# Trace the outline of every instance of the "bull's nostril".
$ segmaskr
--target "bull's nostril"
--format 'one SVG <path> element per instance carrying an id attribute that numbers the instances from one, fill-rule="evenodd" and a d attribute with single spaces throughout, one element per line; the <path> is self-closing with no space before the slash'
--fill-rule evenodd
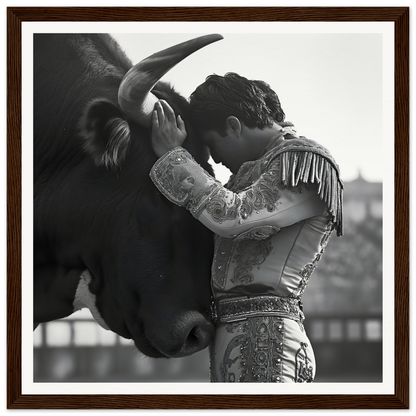
<path id="1" fill-rule="evenodd" d="M 195 327 L 189 334 L 186 340 L 186 345 L 188 348 L 191 347 L 197 347 L 200 341 L 200 337 L 197 336 L 197 330 Z"/>
<path id="2" fill-rule="evenodd" d="M 188 337 L 188 341 L 191 342 L 200 343 L 198 342 L 203 341 L 206 336 L 205 331 L 199 327 L 198 326 L 193 328 Z"/>
<path id="3" fill-rule="evenodd" d="M 203 324 L 195 326 L 192 328 L 188 335 L 184 345 L 184 349 L 189 351 L 190 350 L 198 351 L 208 346 L 211 340 L 214 330 L 213 326 L 211 324 L 204 322 Z"/>
<path id="4" fill-rule="evenodd" d="M 206 319 L 202 314 L 193 311 L 174 316 L 174 325 L 164 325 L 165 331 L 153 332 L 154 327 L 149 326 L 147 334 L 149 339 L 154 347 L 158 349 L 161 353 L 168 357 L 177 358 L 193 354 L 207 347 L 211 342 L 214 332 L 214 327 L 211 322 Z"/>

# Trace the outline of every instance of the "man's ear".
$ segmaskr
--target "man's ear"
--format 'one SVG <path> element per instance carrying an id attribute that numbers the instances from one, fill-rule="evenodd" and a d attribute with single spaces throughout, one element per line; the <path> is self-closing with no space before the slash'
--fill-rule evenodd
<path id="1" fill-rule="evenodd" d="M 241 123 L 237 117 L 233 116 L 228 116 L 226 120 L 226 130 L 229 135 L 233 135 L 240 138 L 242 127 Z"/>

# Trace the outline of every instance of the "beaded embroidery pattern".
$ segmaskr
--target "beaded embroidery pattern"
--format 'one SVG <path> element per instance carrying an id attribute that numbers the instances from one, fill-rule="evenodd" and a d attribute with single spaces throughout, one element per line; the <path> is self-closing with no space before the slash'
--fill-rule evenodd
<path id="1" fill-rule="evenodd" d="M 280 175 L 280 160 L 278 157 L 264 174 L 255 182 L 253 182 L 251 187 L 247 188 L 242 192 L 242 196 L 235 194 L 232 201 L 226 201 L 225 197 L 227 193 L 224 189 L 218 191 L 210 196 L 205 208 L 215 222 L 221 223 L 226 220 L 236 219 L 238 214 L 243 221 L 254 213 L 266 208 L 268 212 L 272 212 L 277 209 L 280 196 L 279 189 L 284 189 L 287 187 L 281 184 L 279 179 Z"/>
<path id="2" fill-rule="evenodd" d="M 328 222 L 326 229 L 320 243 L 320 250 L 313 259 L 311 263 L 306 264 L 303 269 L 299 272 L 301 279 L 297 288 L 292 294 L 292 296 L 296 296 L 300 298 L 303 294 L 309 282 L 311 276 L 317 267 L 320 260 L 323 255 L 332 233 L 333 229 L 333 222 Z"/>
<path id="3" fill-rule="evenodd" d="M 307 354 L 307 350 L 308 344 L 301 342 L 300 347 L 296 353 L 295 362 L 295 375 L 294 382 L 298 383 L 309 382 L 313 382 L 313 368 Z"/>
<path id="4" fill-rule="evenodd" d="M 252 273 L 252 267 L 261 265 L 271 253 L 273 248 L 271 243 L 270 238 L 264 240 L 258 239 L 243 239 L 236 241 L 230 239 L 218 237 L 216 241 L 216 246 L 212 270 L 212 278 L 216 285 L 223 289 L 225 288 L 230 264 L 231 262 L 236 263 L 236 266 L 233 275 L 230 280 L 233 284 L 247 285 L 253 282 L 254 277 Z"/>
<path id="5" fill-rule="evenodd" d="M 222 289 L 225 289 L 229 266 L 232 258 L 230 254 L 234 243 L 232 239 L 224 238 L 217 236 L 215 238 L 215 249 L 213 262 L 212 267 L 212 279 L 214 283 Z"/>
<path id="6" fill-rule="evenodd" d="M 180 147 L 176 147 L 168 152 L 155 163 L 150 173 L 150 177 L 163 195 L 170 201 L 180 206 L 185 206 L 196 218 L 205 207 L 206 201 L 222 188 L 221 183 L 209 175 L 193 158 L 186 150 Z"/>
<path id="7" fill-rule="evenodd" d="M 236 195 L 231 203 L 229 203 L 225 200 L 226 192 L 224 189 L 222 189 L 213 195 L 209 198 L 205 208 L 208 214 L 209 213 L 214 221 L 221 223 L 226 220 L 231 220 L 237 217 L 238 208 L 241 204 L 240 198 Z"/>
<path id="8" fill-rule="evenodd" d="M 237 263 L 237 267 L 235 268 L 233 277 L 230 279 L 233 284 L 246 285 L 252 283 L 254 279 L 254 277 L 251 271 L 253 267 L 262 264 L 272 251 L 272 245 L 270 240 L 241 240 L 236 245 L 236 250 L 235 259 Z"/>
<path id="9" fill-rule="evenodd" d="M 221 377 L 226 382 L 283 382 L 283 370 L 282 359 L 284 343 L 284 319 L 265 316 L 266 317 L 250 318 L 242 322 L 232 323 L 228 324 L 226 328 L 227 332 L 235 335 L 228 345 L 220 366 Z M 237 371 L 232 368 L 238 360 L 239 366 Z M 215 356 L 210 358 L 215 361 Z"/>
<path id="10" fill-rule="evenodd" d="M 280 198 L 280 189 L 285 189 L 286 186 L 282 185 L 279 179 L 280 163 L 280 159 L 276 159 L 269 167 L 267 171 L 250 187 L 243 194 L 240 210 L 240 215 L 243 220 L 252 215 L 254 211 L 259 211 L 266 208 L 268 212 L 272 212 L 276 210 L 278 206 L 278 202 Z M 266 159 L 264 167 L 266 168 L 268 162 Z"/>
<path id="11" fill-rule="evenodd" d="M 294 297 L 284 297 L 265 295 L 250 297 L 242 297 L 222 298 L 217 301 L 216 306 L 216 310 L 219 322 L 226 323 L 236 321 L 250 317 L 263 316 L 263 315 L 280 317 L 294 320 L 301 324 L 304 320 L 304 315 L 300 306 L 299 299 Z"/>

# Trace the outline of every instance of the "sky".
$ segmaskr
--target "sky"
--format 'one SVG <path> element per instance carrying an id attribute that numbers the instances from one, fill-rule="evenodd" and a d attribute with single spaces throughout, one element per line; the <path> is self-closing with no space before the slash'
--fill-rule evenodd
<path id="1" fill-rule="evenodd" d="M 343 181 L 352 181 L 360 175 L 368 181 L 382 181 L 384 172 L 383 150 L 383 36 L 379 33 L 318 33 L 315 28 L 309 33 L 259 33 L 237 25 L 234 31 L 228 22 L 227 26 L 200 24 L 192 34 L 187 27 L 184 33 L 172 33 L 167 29 L 165 33 L 146 33 L 146 27 L 142 33 L 112 33 L 130 58 L 135 63 L 162 49 L 195 37 L 211 33 L 221 33 L 224 39 L 207 46 L 187 58 L 165 75 L 162 79 L 172 83 L 175 89 L 187 97 L 212 73 L 223 75 L 227 72 L 236 72 L 250 79 L 263 79 L 278 93 L 287 120 L 294 123 L 298 133 L 318 142 L 329 149 L 340 167 Z M 217 177 L 224 182 L 229 177 L 229 171 L 218 164 L 214 168 Z"/>

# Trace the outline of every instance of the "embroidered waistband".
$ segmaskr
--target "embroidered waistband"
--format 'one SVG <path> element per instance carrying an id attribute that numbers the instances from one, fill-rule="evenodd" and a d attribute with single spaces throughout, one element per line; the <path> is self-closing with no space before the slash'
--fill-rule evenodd
<path id="1" fill-rule="evenodd" d="M 275 316 L 294 320 L 300 323 L 304 322 L 304 315 L 301 308 L 300 299 L 288 297 L 268 296 L 264 296 L 246 297 L 224 298 L 217 300 L 215 303 L 214 317 L 217 323 L 226 323 L 241 320 L 247 318 L 259 316 Z"/>

